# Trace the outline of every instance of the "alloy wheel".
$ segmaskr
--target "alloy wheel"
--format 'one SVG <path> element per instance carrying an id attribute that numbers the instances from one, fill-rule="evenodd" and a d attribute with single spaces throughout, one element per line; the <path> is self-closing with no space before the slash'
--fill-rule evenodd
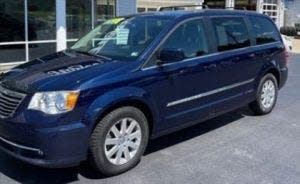
<path id="1" fill-rule="evenodd" d="M 137 152 L 140 147 L 142 135 L 141 127 L 137 121 L 131 118 L 123 118 L 115 123 L 110 129 L 107 134 L 106 137 L 104 144 L 104 148 L 106 157 L 109 161 L 110 162 L 115 165 L 122 165 L 127 163 L 135 156 Z"/>
<path id="2" fill-rule="evenodd" d="M 262 106 L 266 109 L 268 109 L 272 107 L 275 101 L 275 99 L 276 91 L 274 82 L 271 80 L 266 80 L 263 85 L 262 88 L 261 99 L 260 97 Z"/>

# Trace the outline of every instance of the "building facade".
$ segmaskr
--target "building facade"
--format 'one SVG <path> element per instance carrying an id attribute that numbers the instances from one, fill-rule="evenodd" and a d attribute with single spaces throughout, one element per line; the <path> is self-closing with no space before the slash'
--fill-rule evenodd
<path id="1" fill-rule="evenodd" d="M 83 35 L 105 20 L 117 16 L 132 14 L 137 12 L 156 11 L 158 7 L 181 5 L 207 5 L 211 8 L 215 8 L 244 9 L 256 11 L 270 16 L 279 27 L 284 26 L 293 26 L 297 23 L 300 23 L 300 0 L 10 0 L 0 0 L 0 72 L 14 65 L 29 61 L 35 58 L 68 48 Z"/>
<path id="2" fill-rule="evenodd" d="M 203 2 L 203 0 L 138 0 L 138 5 L 137 3 L 138 8 L 138 12 L 156 11 L 159 7 L 172 6 L 189 5 L 201 5 Z"/>
<path id="3" fill-rule="evenodd" d="M 284 1 L 282 0 L 191 0 L 187 1 L 181 0 L 139 0 L 138 3 L 138 12 L 151 11 L 156 11 L 158 7 L 167 6 L 171 6 L 191 4 L 196 5 L 206 5 L 210 8 L 218 8 L 225 9 L 223 8 L 232 9 L 244 9 L 256 11 L 265 14 L 269 15 L 277 25 L 279 27 L 283 26 L 284 22 Z"/>
<path id="4" fill-rule="evenodd" d="M 5 70 L 13 65 L 29 61 L 35 58 L 51 53 L 65 49 L 70 46 L 83 35 L 105 20 L 116 16 L 129 14 L 136 12 L 136 0 L 50 0 L 15 0 L 11 1 L 7 0 L 0 0 L 0 71 Z"/>

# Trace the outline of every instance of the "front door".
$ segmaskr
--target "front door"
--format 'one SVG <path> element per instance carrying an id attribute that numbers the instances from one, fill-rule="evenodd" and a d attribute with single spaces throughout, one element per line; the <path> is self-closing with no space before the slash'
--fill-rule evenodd
<path id="1" fill-rule="evenodd" d="M 166 127 L 163 128 L 169 128 L 177 126 L 183 126 L 187 124 L 199 121 L 209 117 L 210 113 L 212 112 L 211 105 L 214 101 L 214 98 L 210 94 L 217 86 L 216 63 L 209 54 L 210 52 L 207 40 L 207 34 L 204 28 L 204 22 L 201 18 L 188 20 L 182 23 L 174 30 L 162 45 L 159 50 L 168 49 L 178 49 L 183 51 L 185 56 L 185 60 L 174 62 L 169 62 L 160 66 L 159 67 L 160 71 L 165 75 L 169 83 L 173 84 L 170 96 L 173 96 L 167 102 L 163 104 L 163 115 Z"/>

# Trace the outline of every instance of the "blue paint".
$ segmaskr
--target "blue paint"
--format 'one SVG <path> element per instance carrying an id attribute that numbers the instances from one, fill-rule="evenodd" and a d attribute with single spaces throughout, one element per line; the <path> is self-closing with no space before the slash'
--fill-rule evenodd
<path id="1" fill-rule="evenodd" d="M 0 137 L 19 144 L 41 150 L 43 154 L 31 155 L 14 148 L 0 147 L 10 154 L 20 159 L 33 164 L 49 167 L 59 167 L 75 165 L 86 159 L 89 137 L 100 116 L 116 104 L 124 102 L 137 101 L 145 105 L 151 112 L 153 123 L 151 134 L 153 138 L 219 115 L 240 107 L 254 100 L 256 91 L 260 78 L 270 70 L 278 71 L 279 77 L 279 87 L 281 88 L 287 79 L 287 71 L 282 40 L 269 44 L 255 45 L 254 33 L 248 20 L 248 16 L 256 16 L 268 18 L 266 16 L 244 11 L 206 10 L 196 12 L 183 11 L 169 12 L 163 12 L 134 15 L 135 16 L 154 16 L 167 17 L 171 19 L 171 23 L 165 28 L 136 60 L 130 61 L 108 60 L 73 52 L 68 50 L 37 59 L 17 67 L 1 77 L 1 85 L 12 90 L 28 94 L 12 118 L 0 119 Z M 209 54 L 184 61 L 162 65 L 151 64 L 148 60 L 161 42 L 174 27 L 183 21 L 197 17 L 203 18 L 206 28 L 206 35 L 209 42 Z M 209 16 L 237 16 L 245 18 L 251 39 L 251 45 L 247 48 L 221 52 L 216 51 L 216 40 Z M 77 106 L 73 111 L 58 115 L 47 115 L 41 112 L 26 109 L 33 94 L 40 91 L 60 91 L 62 90 L 80 90 L 80 96 Z M 204 97 L 167 107 L 168 103 L 245 81 L 254 78 L 252 82 L 209 95 Z"/>

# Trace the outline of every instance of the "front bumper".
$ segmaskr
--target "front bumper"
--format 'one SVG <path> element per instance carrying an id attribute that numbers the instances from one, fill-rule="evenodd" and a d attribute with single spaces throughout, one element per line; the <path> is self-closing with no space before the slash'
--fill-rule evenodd
<path id="1" fill-rule="evenodd" d="M 25 162 L 35 165 L 45 167 L 56 168 L 68 167 L 78 165 L 81 161 L 86 160 L 88 140 L 88 130 L 84 124 L 80 122 L 76 122 L 65 125 L 48 128 L 43 128 L 35 129 L 25 124 L 25 125 L 0 119 L 0 149 L 12 156 Z"/>

